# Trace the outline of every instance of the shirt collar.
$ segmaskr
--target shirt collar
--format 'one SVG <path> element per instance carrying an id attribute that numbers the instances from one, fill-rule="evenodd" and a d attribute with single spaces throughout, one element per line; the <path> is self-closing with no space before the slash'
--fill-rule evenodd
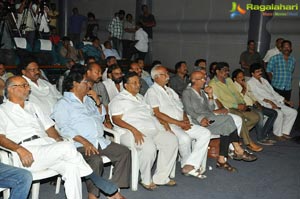
<path id="1" fill-rule="evenodd" d="M 84 103 L 86 100 L 88 96 L 84 96 L 83 101 L 84 102 L 80 102 L 82 101 L 72 92 L 64 92 L 64 97 L 73 102 L 76 102 L 77 100 L 77 102 Z"/>

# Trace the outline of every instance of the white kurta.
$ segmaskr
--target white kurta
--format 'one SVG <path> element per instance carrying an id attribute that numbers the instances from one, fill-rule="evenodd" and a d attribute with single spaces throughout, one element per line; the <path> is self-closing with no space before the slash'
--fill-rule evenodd
<path id="1" fill-rule="evenodd" d="M 29 96 L 29 101 L 33 102 L 38 105 L 47 116 L 50 116 L 51 113 L 55 104 L 62 96 L 60 92 L 56 89 L 56 87 L 47 81 L 40 78 L 37 80 L 37 84 L 30 80 L 30 79 L 23 75 L 23 76 L 27 81 L 31 87 L 31 92 Z"/>
<path id="2" fill-rule="evenodd" d="M 153 182 L 156 184 L 165 184 L 169 182 L 169 176 L 176 160 L 178 148 L 178 142 L 176 136 L 169 132 L 166 132 L 157 119 L 153 116 L 151 108 L 143 100 L 143 96 L 138 93 L 135 97 L 126 90 L 124 90 L 113 99 L 109 105 L 110 116 L 121 115 L 123 120 L 136 128 L 145 135 L 143 144 L 139 145 L 135 144 L 138 152 L 140 169 L 142 182 L 147 185 L 151 183 L 151 169 L 154 163 L 156 156 L 156 151 L 159 150 L 156 170 L 153 176 Z M 122 135 L 121 143 L 129 147 L 131 146 L 133 137 L 132 133 L 127 132 L 125 135 Z M 122 129 L 116 125 L 115 125 L 117 129 Z"/>
<path id="3" fill-rule="evenodd" d="M 42 137 L 31 141 L 25 142 L 21 145 L 32 153 L 34 161 L 30 167 L 26 168 L 31 171 L 40 171 L 48 168 L 56 171 L 62 175 L 63 180 L 65 180 L 65 185 L 66 195 L 68 199 L 78 198 L 78 199 L 82 198 L 82 192 L 81 177 L 91 174 L 92 170 L 84 160 L 80 153 L 78 153 L 72 142 L 57 142 L 46 135 L 45 130 L 54 125 L 54 122 L 46 115 L 34 104 L 30 102 L 25 102 L 25 106 L 24 109 L 17 104 L 8 101 L 0 106 L 0 134 L 4 134 L 9 139 L 17 143 L 34 135 Z"/>
<path id="4" fill-rule="evenodd" d="M 104 84 L 109 96 L 110 102 L 119 92 L 119 91 L 116 86 L 114 82 L 110 79 L 109 78 L 107 79 L 104 81 L 103 80 L 103 84 Z M 124 90 L 123 89 L 123 84 L 121 81 L 120 86 L 120 91 Z"/>
<path id="5" fill-rule="evenodd" d="M 282 109 L 276 109 L 276 110 L 278 114 L 273 127 L 273 133 L 278 136 L 282 136 L 282 134 L 286 134 L 289 135 L 297 116 L 297 111 L 294 109 L 289 107 L 284 104 L 284 97 L 283 97 L 276 92 L 275 92 L 273 88 L 266 79 L 262 78 L 260 78 L 261 82 L 255 78 L 253 76 L 247 83 L 251 86 L 252 92 L 257 99 L 259 103 L 260 103 L 264 106 L 269 108 L 273 108 L 270 104 L 263 101 L 265 99 L 271 100 L 273 102 L 279 107 Z"/>
<path id="6" fill-rule="evenodd" d="M 191 128 L 187 131 L 182 130 L 181 128 L 173 124 L 169 124 L 171 128 L 178 138 L 179 142 L 179 151 L 182 158 L 181 162 L 181 166 L 188 165 L 193 165 L 195 169 L 201 168 L 201 171 L 204 172 L 206 168 L 207 152 L 208 146 L 210 139 L 211 134 L 209 130 L 205 128 L 198 125 L 193 124 Z M 151 108 L 159 108 L 160 112 L 164 113 L 173 118 L 177 120 L 183 120 L 183 105 L 178 96 L 174 90 L 168 87 L 162 87 L 155 82 L 148 90 L 145 95 L 145 102 L 151 106 Z M 194 140 L 196 141 L 194 145 L 192 151 L 192 142 Z"/>

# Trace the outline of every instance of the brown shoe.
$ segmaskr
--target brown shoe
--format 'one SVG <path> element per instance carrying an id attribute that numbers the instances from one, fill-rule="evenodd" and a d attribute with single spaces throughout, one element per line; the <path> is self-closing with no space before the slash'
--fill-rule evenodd
<path id="1" fill-rule="evenodd" d="M 264 148 L 260 146 L 255 144 L 254 142 L 250 142 L 249 146 L 248 144 L 247 147 L 247 148 L 251 150 L 251 151 L 258 152 L 262 151 L 263 149 Z"/>
<path id="2" fill-rule="evenodd" d="M 283 134 L 283 137 L 288 140 L 289 139 L 293 138 L 290 136 L 291 135 Z"/>
<path id="3" fill-rule="evenodd" d="M 286 141 L 287 139 L 283 136 L 275 136 L 275 139 L 278 141 Z"/>

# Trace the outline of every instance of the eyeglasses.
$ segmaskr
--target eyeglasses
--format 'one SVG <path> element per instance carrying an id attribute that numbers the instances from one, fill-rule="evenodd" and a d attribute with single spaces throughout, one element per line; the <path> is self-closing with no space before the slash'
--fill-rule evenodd
<path id="1" fill-rule="evenodd" d="M 157 75 L 161 75 L 166 76 L 170 74 L 167 73 L 161 73 Z"/>
<path id="2" fill-rule="evenodd" d="M 23 84 L 19 84 L 11 85 L 11 88 L 13 86 L 17 87 L 21 87 L 25 89 L 26 88 L 30 87 L 31 86 L 27 83 Z"/>
<path id="3" fill-rule="evenodd" d="M 206 79 L 204 78 L 197 78 L 193 80 L 197 80 L 206 81 Z"/>

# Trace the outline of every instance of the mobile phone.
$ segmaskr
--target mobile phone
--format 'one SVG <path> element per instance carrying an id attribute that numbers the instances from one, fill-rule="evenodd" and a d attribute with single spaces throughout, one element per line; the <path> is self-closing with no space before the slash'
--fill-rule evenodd
<path id="1" fill-rule="evenodd" d="M 209 124 L 213 124 L 215 121 L 216 120 L 209 120 Z"/>

